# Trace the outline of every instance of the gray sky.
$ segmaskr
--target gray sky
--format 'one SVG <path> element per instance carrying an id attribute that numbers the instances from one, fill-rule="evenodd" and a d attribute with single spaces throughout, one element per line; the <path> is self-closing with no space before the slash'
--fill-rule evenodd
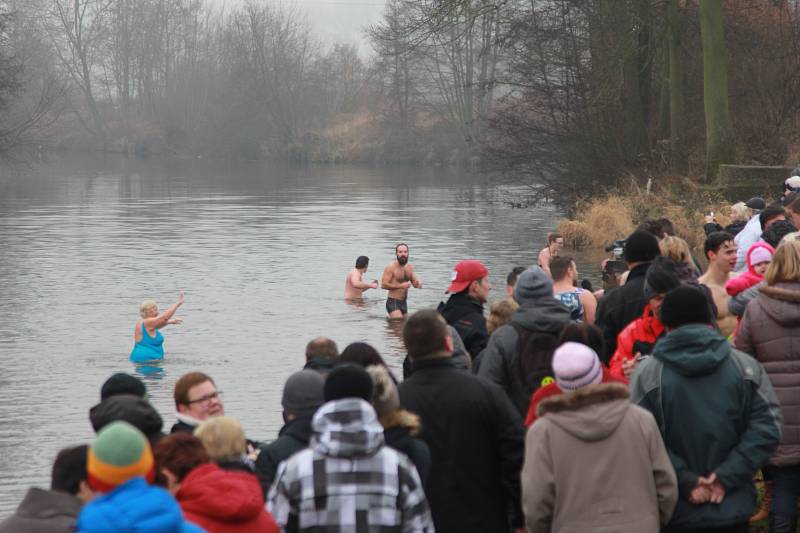
<path id="1" fill-rule="evenodd" d="M 385 0 L 254 0 L 258 2 L 263 2 L 273 5 L 298 6 L 307 14 L 309 20 L 313 25 L 317 34 L 328 45 L 338 42 L 357 44 L 362 54 L 371 54 L 371 48 L 363 37 L 362 28 L 370 24 L 378 22 L 381 18 Z M 215 4 L 240 5 L 245 0 L 212 0 Z"/>

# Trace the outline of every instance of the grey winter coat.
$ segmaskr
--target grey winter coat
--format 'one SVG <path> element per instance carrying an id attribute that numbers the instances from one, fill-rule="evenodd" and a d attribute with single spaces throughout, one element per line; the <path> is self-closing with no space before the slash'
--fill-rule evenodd
<path id="1" fill-rule="evenodd" d="M 520 307 L 512 316 L 510 322 L 494 331 L 485 350 L 481 354 L 477 374 L 501 386 L 524 418 L 526 414 L 530 399 L 530 392 L 524 394 L 513 390 L 511 373 L 517 368 L 516 361 L 520 354 L 519 334 L 512 324 L 516 324 L 526 330 L 558 336 L 565 325 L 571 322 L 571 311 L 559 301 L 551 297 L 538 300 L 535 306 Z"/>
<path id="2" fill-rule="evenodd" d="M 647 411 L 630 403 L 627 387 L 619 382 L 586 386 L 576 391 L 547 398 L 539 404 L 540 418 L 532 425 L 527 435 L 525 461 L 522 473 L 522 499 L 528 531 L 534 533 L 613 531 L 619 533 L 656 533 L 668 522 L 678 499 L 677 479 L 654 417 Z"/>
<path id="3" fill-rule="evenodd" d="M 0 522 L 0 533 L 66 533 L 75 531 L 76 522 L 82 503 L 78 498 L 66 492 L 46 490 L 38 488 L 30 488 L 14 514 Z"/>
<path id="4" fill-rule="evenodd" d="M 800 465 L 800 282 L 793 282 L 761 287 L 758 296 L 748 304 L 741 322 L 735 341 L 736 347 L 752 355 L 762 363 L 777 395 L 783 415 L 783 435 L 777 450 L 770 460 L 770 464 L 777 466 Z"/>

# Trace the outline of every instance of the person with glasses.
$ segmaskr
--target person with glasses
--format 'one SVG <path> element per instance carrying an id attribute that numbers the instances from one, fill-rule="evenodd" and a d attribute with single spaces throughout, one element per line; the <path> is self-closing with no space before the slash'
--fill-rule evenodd
<path id="1" fill-rule="evenodd" d="M 174 397 L 178 422 L 172 426 L 171 433 L 182 431 L 191 432 L 204 421 L 210 417 L 224 415 L 224 405 L 222 399 L 222 391 L 218 391 L 212 378 L 202 372 L 191 372 L 181 377 L 176 383 L 174 390 Z"/>
<path id="2" fill-rule="evenodd" d="M 546 272 L 548 276 L 551 276 L 550 267 L 550 263 L 553 258 L 558 256 L 559 250 L 563 248 L 564 244 L 564 239 L 562 235 L 558 233 L 553 232 L 547 234 L 547 246 L 541 250 L 538 256 L 538 266 Z"/>

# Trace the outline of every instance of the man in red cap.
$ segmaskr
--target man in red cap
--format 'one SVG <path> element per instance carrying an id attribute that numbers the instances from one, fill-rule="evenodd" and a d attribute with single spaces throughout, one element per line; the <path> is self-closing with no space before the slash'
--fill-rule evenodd
<path id="1" fill-rule="evenodd" d="M 477 260 L 465 260 L 458 263 L 454 270 L 451 283 L 446 292 L 451 294 L 447 302 L 440 303 L 438 309 L 448 324 L 454 327 L 463 341 L 466 349 L 474 360 L 487 345 L 489 335 L 487 329 L 483 306 L 488 301 L 488 297 L 491 286 L 489 279 L 489 272 L 483 263 Z"/>

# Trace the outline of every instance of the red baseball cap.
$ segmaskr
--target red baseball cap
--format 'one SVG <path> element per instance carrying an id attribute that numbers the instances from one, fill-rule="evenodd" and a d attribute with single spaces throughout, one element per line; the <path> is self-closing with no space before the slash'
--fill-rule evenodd
<path id="1" fill-rule="evenodd" d="M 455 267 L 450 285 L 445 292 L 450 293 L 457 293 L 461 292 L 467 288 L 471 282 L 479 280 L 487 276 L 489 272 L 482 262 L 477 260 L 465 260 L 458 263 Z"/>

